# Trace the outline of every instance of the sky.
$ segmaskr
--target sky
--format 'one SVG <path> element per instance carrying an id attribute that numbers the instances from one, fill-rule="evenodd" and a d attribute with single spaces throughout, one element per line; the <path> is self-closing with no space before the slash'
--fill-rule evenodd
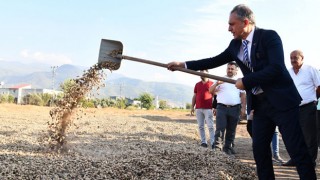
<path id="1" fill-rule="evenodd" d="M 27 63 L 39 63 L 48 64 L 48 72 L 51 66 L 60 66 L 64 64 L 71 64 L 89 67 L 97 63 L 101 39 L 107 39 L 121 41 L 124 47 L 123 55 L 135 57 L 163 63 L 201 59 L 217 55 L 226 49 L 233 37 L 228 30 L 228 20 L 231 9 L 238 4 L 246 4 L 254 11 L 257 27 L 276 30 L 283 42 L 286 66 L 291 67 L 289 58 L 290 52 L 296 49 L 301 49 L 305 56 L 304 62 L 320 69 L 320 50 L 318 42 L 320 42 L 320 23 L 317 11 L 320 6 L 320 0 L 252 0 L 248 1 L 228 0 L 113 0 L 57 0 L 53 1 L 45 0 L 0 0 L 0 61 L 13 61 Z M 130 61 L 122 59 L 120 69 L 112 72 L 106 71 L 108 77 L 115 73 L 146 81 L 154 81 L 178 83 L 192 86 L 201 79 L 197 76 L 179 72 L 172 72 L 164 68 Z M 226 65 L 215 69 L 211 69 L 209 73 L 218 76 L 224 76 L 226 72 Z"/>

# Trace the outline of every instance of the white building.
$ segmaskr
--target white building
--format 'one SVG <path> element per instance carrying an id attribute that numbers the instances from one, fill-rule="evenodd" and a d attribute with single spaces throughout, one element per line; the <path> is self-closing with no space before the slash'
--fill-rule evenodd
<path id="1" fill-rule="evenodd" d="M 29 94 L 40 93 L 45 93 L 57 95 L 57 94 L 62 93 L 62 91 L 58 91 L 50 89 L 32 89 L 30 84 L 23 84 L 15 86 L 8 88 L 0 88 L 0 95 L 4 94 L 8 94 L 14 96 L 17 104 L 21 104 L 22 102 L 22 98 L 27 95 Z"/>

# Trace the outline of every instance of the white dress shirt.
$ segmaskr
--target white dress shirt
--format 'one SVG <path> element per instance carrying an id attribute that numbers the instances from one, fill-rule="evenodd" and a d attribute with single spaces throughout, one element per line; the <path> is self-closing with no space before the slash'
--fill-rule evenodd
<path id="1" fill-rule="evenodd" d="M 252 44 L 254 33 L 254 28 L 250 33 L 246 39 L 248 42 L 247 46 L 248 50 L 248 55 L 250 63 L 251 63 L 251 50 Z M 242 61 L 243 61 L 244 52 L 243 49 L 243 44 L 242 44 L 238 53 L 237 57 Z M 244 41 L 243 39 L 242 41 Z"/>
<path id="2" fill-rule="evenodd" d="M 300 106 L 317 100 L 316 95 L 316 89 L 320 84 L 320 74 L 318 70 L 312 66 L 303 64 L 298 73 L 296 75 L 292 67 L 288 70 L 293 80 L 295 85 L 297 88 L 299 93 L 303 100 L 302 101 L 300 105 Z"/>
<path id="3" fill-rule="evenodd" d="M 254 28 L 249 34 L 246 39 L 248 42 L 247 46 L 248 52 L 248 56 L 250 64 L 252 64 L 251 61 L 251 50 L 253 39 L 255 28 L 254 26 Z M 243 44 L 242 44 L 239 51 L 237 56 L 239 60 L 240 59 L 242 61 L 244 61 L 244 57 L 243 59 L 244 55 Z M 262 93 L 263 93 L 263 91 L 260 86 L 259 86 L 258 90 L 255 93 L 256 95 Z M 243 39 L 242 42 L 244 41 Z"/>
<path id="4" fill-rule="evenodd" d="M 216 87 L 215 91 L 217 95 L 217 103 L 221 103 L 225 105 L 231 105 L 231 106 L 240 104 L 241 102 L 240 93 L 245 93 L 245 91 L 237 89 L 235 85 L 234 84 L 226 83 L 226 82 L 221 84 Z M 236 80 L 238 78 L 236 77 L 231 78 L 226 76 L 224 77 Z"/>

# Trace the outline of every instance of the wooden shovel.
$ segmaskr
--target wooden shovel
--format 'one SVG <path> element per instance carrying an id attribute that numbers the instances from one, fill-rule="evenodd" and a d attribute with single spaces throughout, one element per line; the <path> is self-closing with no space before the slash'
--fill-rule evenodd
<path id="1" fill-rule="evenodd" d="M 137 62 L 153 65 L 161 67 L 167 68 L 167 64 L 165 64 L 157 62 L 139 58 L 123 55 L 122 56 L 123 49 L 123 45 L 120 41 L 116 41 L 112 40 L 102 39 L 101 42 L 98 63 L 101 68 L 106 68 L 112 70 L 116 70 L 120 68 L 122 58 L 123 59 L 125 59 Z M 199 72 L 184 68 L 176 67 L 173 69 L 175 70 L 199 76 L 217 80 L 234 84 L 237 82 L 235 80 L 223 77 L 213 75 L 205 73 Z"/>

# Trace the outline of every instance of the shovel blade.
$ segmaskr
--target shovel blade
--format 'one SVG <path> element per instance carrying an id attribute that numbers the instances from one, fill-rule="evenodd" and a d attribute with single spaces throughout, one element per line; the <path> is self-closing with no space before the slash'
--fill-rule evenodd
<path id="1" fill-rule="evenodd" d="M 98 60 L 98 65 L 102 68 L 106 68 L 112 70 L 116 70 L 120 68 L 121 60 L 119 57 L 121 57 L 123 49 L 123 44 L 119 41 L 110 40 L 106 39 L 102 39 L 101 41 Z"/>

